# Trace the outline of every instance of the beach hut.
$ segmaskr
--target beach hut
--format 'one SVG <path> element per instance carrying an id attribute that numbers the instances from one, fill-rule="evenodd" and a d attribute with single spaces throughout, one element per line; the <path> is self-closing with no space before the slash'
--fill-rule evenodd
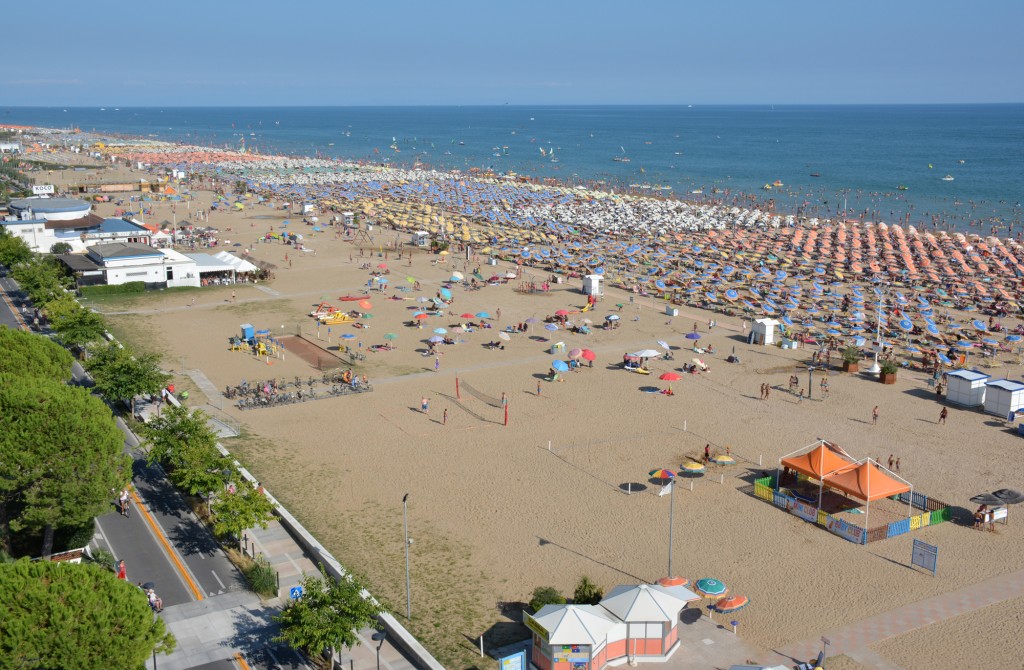
<path id="1" fill-rule="evenodd" d="M 546 605 L 534 615 L 524 613 L 523 622 L 532 631 L 531 662 L 538 670 L 600 670 L 606 666 L 638 661 L 664 662 L 679 648 L 678 629 L 680 614 L 688 602 L 700 600 L 700 596 L 681 586 L 641 585 L 616 586 L 598 605 Z"/>
<path id="2" fill-rule="evenodd" d="M 752 344 L 767 345 L 771 345 L 775 343 L 776 339 L 776 330 L 781 322 L 768 318 L 756 319 L 753 323 L 748 339 L 748 343 Z"/>
<path id="3" fill-rule="evenodd" d="M 955 370 L 947 374 L 947 399 L 950 403 L 966 407 L 979 407 L 985 403 L 986 383 L 990 376 L 976 370 Z"/>
<path id="4" fill-rule="evenodd" d="M 583 280 L 583 294 L 590 296 L 603 296 L 603 289 L 602 282 L 604 277 L 601 275 L 592 274 L 594 275 L 586 275 Z"/>
<path id="5" fill-rule="evenodd" d="M 599 604 L 626 625 L 622 628 L 609 632 L 608 655 L 603 661 L 607 662 L 623 656 L 632 659 L 642 656 L 666 658 L 674 652 L 677 644 L 679 618 L 688 601 L 699 600 L 700 596 L 682 587 L 665 587 L 643 584 L 639 585 L 621 585 L 612 589 Z"/>
<path id="6" fill-rule="evenodd" d="M 986 413 L 1006 418 L 1024 408 L 1024 383 L 1005 379 L 987 382 L 984 399 L 984 409 Z"/>
<path id="7" fill-rule="evenodd" d="M 524 613 L 524 622 L 533 633 L 531 660 L 533 665 L 540 670 L 575 670 L 581 667 L 588 667 L 597 670 L 605 663 L 597 660 L 606 658 L 609 633 L 624 625 L 602 607 L 594 605 L 546 605 L 533 616 Z"/>

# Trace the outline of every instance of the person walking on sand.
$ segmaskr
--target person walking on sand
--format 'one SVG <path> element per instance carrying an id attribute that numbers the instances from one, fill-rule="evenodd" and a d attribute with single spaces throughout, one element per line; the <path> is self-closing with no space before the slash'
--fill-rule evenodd
<path id="1" fill-rule="evenodd" d="M 895 471 L 898 472 L 900 471 L 901 459 L 897 458 L 895 462 Z"/>
<path id="2" fill-rule="evenodd" d="M 428 398 L 424 396 L 421 399 L 421 412 L 428 415 L 429 409 L 429 403 Z"/>
<path id="3" fill-rule="evenodd" d="M 894 466 L 894 456 L 895 455 L 891 454 L 888 458 L 888 468 L 889 470 L 893 470 Z"/>
<path id="4" fill-rule="evenodd" d="M 448 408 L 445 408 L 443 412 L 442 423 L 442 425 L 446 425 L 448 416 Z"/>
<path id="5" fill-rule="evenodd" d="M 435 357 L 435 364 L 434 368 L 435 372 L 439 372 L 440 362 L 440 361 L 439 357 Z"/>
<path id="6" fill-rule="evenodd" d="M 948 408 L 943 407 L 940 412 L 938 423 L 943 425 L 946 423 L 946 419 L 948 415 Z"/>
<path id="7" fill-rule="evenodd" d="M 236 292 L 233 290 L 231 294 L 231 301 L 234 302 L 236 301 Z"/>
<path id="8" fill-rule="evenodd" d="M 710 445 L 706 443 L 704 450 L 704 461 L 705 463 L 709 462 L 710 458 Z"/>
<path id="9" fill-rule="evenodd" d="M 872 425 L 877 425 L 877 421 L 879 417 L 880 413 L 879 407 L 876 405 L 872 411 Z"/>
<path id="10" fill-rule="evenodd" d="M 536 390 L 536 394 L 539 398 L 541 395 L 541 383 L 538 379 Z"/>
<path id="11" fill-rule="evenodd" d="M 805 393 L 805 389 L 801 388 L 799 392 L 799 396 L 796 404 L 800 404 L 804 398 Z"/>

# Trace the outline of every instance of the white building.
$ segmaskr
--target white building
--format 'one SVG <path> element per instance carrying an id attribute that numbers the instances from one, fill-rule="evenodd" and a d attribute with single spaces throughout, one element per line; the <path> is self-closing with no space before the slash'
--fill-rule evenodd
<path id="1" fill-rule="evenodd" d="M 63 198 L 26 198 L 12 200 L 8 207 L 9 214 L 0 223 L 8 233 L 25 241 L 32 251 L 40 253 L 50 253 L 55 243 L 67 243 L 73 252 L 81 252 L 91 245 L 114 242 L 150 244 L 152 233 L 141 225 L 132 221 L 115 218 L 104 219 L 92 213 L 90 204 L 82 200 Z"/>
<path id="2" fill-rule="evenodd" d="M 117 285 L 140 281 L 151 287 L 163 287 L 200 286 L 200 276 L 196 261 L 174 250 L 153 248 L 147 245 L 135 243 L 106 243 L 89 247 L 85 254 L 65 254 L 58 257 L 75 275 L 79 286 L 104 284 Z"/>

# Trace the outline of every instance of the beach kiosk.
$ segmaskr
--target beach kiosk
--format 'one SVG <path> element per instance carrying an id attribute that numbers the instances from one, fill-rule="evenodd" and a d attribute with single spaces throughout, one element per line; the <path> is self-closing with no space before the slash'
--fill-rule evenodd
<path id="1" fill-rule="evenodd" d="M 987 382 L 984 401 L 984 411 L 989 414 L 1007 418 L 1024 408 L 1024 383 L 1005 379 Z"/>
<path id="2" fill-rule="evenodd" d="M 990 379 L 989 375 L 976 370 L 955 370 L 947 374 L 947 399 L 950 403 L 966 407 L 979 407 L 985 403 L 986 389 L 986 382 Z"/>
<path id="3" fill-rule="evenodd" d="M 430 232 L 420 230 L 411 233 L 410 245 L 421 248 L 425 248 L 430 246 Z"/>
<path id="4" fill-rule="evenodd" d="M 751 331 L 748 337 L 748 344 L 771 345 L 776 342 L 776 330 L 780 324 L 777 320 L 767 318 L 755 320 L 752 325 Z"/>
<path id="5" fill-rule="evenodd" d="M 591 275 L 586 275 L 583 280 L 583 292 L 585 295 L 603 297 L 603 291 L 602 282 L 604 278 L 602 275 L 593 274 Z"/>
<path id="6" fill-rule="evenodd" d="M 531 662 L 540 670 L 600 670 L 609 665 L 620 665 L 626 662 L 665 662 L 679 649 L 678 626 L 681 612 L 689 601 L 701 600 L 698 595 L 681 586 L 641 585 L 617 585 L 597 606 L 581 605 L 547 605 L 533 616 L 524 614 L 524 623 L 532 631 Z"/>

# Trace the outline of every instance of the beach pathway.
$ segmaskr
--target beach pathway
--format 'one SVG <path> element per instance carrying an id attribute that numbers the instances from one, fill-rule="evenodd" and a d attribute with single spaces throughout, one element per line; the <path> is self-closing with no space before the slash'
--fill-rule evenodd
<path id="1" fill-rule="evenodd" d="M 868 617 L 826 633 L 822 636 L 830 641 L 828 656 L 844 654 L 855 658 L 861 651 L 871 653 L 868 646 L 906 633 L 1014 598 L 1024 596 L 1024 569 L 988 579 L 982 582 L 899 607 L 884 613 Z M 767 660 L 773 663 L 793 664 L 794 660 L 805 661 L 816 656 L 822 647 L 821 635 L 789 644 L 775 650 L 775 656 Z M 899 667 L 888 663 L 884 668 L 893 669 Z"/>

